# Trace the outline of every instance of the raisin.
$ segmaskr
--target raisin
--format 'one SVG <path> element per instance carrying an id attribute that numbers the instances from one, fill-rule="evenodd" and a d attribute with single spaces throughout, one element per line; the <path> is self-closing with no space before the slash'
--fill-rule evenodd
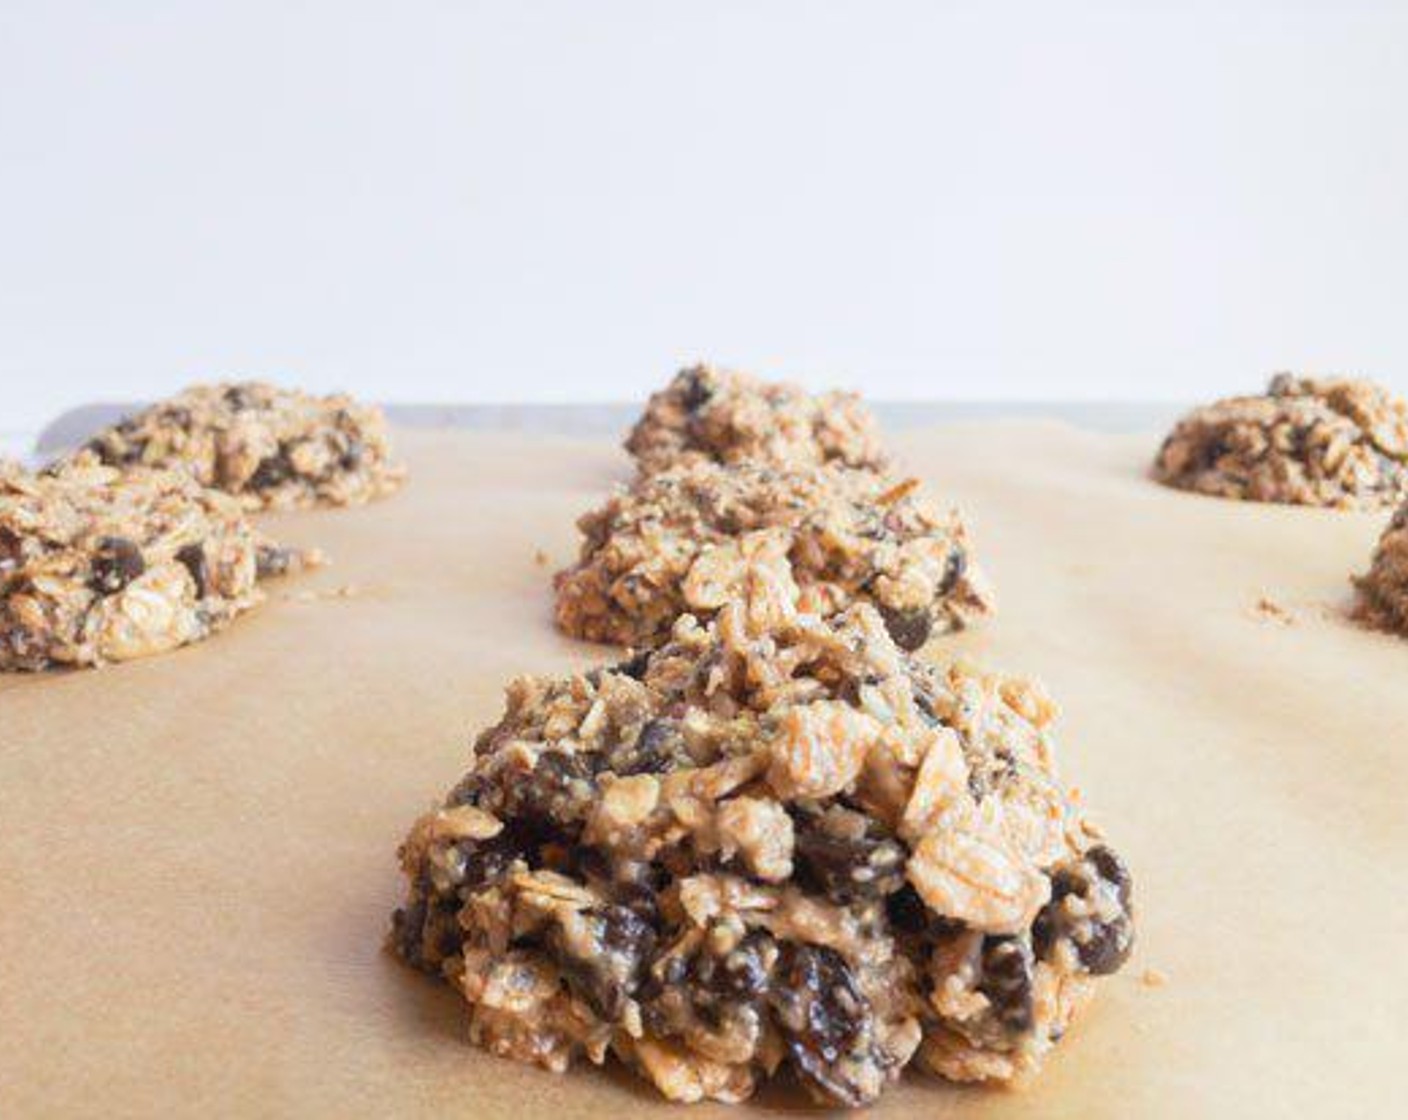
<path id="1" fill-rule="evenodd" d="M 365 457 L 365 444 L 360 440 L 354 437 L 348 439 L 346 448 L 342 453 L 339 459 L 339 466 L 346 471 L 354 471 L 360 467 Z"/>
<path id="2" fill-rule="evenodd" d="M 731 950 L 721 956 L 705 954 L 694 959 L 690 972 L 692 979 L 699 985 L 714 995 L 736 999 L 753 999 L 765 994 L 769 985 L 772 959 L 776 956 L 771 937 L 760 931 L 752 931 Z"/>
<path id="3" fill-rule="evenodd" d="M 184 547 L 176 553 L 176 560 L 187 569 L 194 583 L 197 599 L 204 599 L 209 591 L 208 567 L 204 549 L 201 544 L 192 544 Z"/>
<path id="4" fill-rule="evenodd" d="M 921 934 L 927 927 L 931 912 L 911 885 L 906 883 L 897 891 L 887 897 L 886 903 L 887 918 L 894 932 L 904 934 Z"/>
<path id="5" fill-rule="evenodd" d="M 635 911 L 625 906 L 608 904 L 587 913 L 584 917 L 591 929 L 596 950 L 583 957 L 569 945 L 560 925 L 554 926 L 548 934 L 547 945 L 572 989 L 608 1022 L 618 1020 L 627 1002 L 638 990 L 655 947 L 656 935 L 654 928 Z"/>
<path id="6" fill-rule="evenodd" d="M 120 591 L 145 571 L 146 565 L 140 548 L 136 543 L 125 537 L 110 536 L 101 538 L 98 542 L 91 562 L 91 572 L 89 587 L 101 595 L 109 595 Z"/>
<path id="7" fill-rule="evenodd" d="M 1109 846 L 1099 845 L 1090 850 L 1078 864 L 1057 869 L 1051 876 L 1051 898 L 1033 923 L 1032 938 L 1039 959 L 1050 959 L 1059 940 L 1068 940 L 1072 946 L 1083 969 L 1094 975 L 1108 975 L 1118 970 L 1128 958 L 1133 946 L 1132 879 L 1122 860 Z M 1115 896 L 1120 912 L 1111 919 L 1101 919 L 1093 915 L 1073 916 L 1065 903 L 1070 896 L 1088 900 L 1101 888 Z"/>
<path id="8" fill-rule="evenodd" d="M 913 652 L 921 648 L 929 639 L 932 629 L 932 617 L 927 608 L 912 608 L 901 610 L 882 607 L 881 614 L 887 629 L 896 645 L 906 652 Z"/>
<path id="9" fill-rule="evenodd" d="M 610 671 L 624 675 L 638 681 L 644 680 L 650 662 L 650 653 L 648 649 L 635 652 L 631 657 L 611 667 Z"/>
<path id="10" fill-rule="evenodd" d="M 1031 948 L 1024 940 L 1010 935 L 985 937 L 981 953 L 982 973 L 977 988 L 990 1002 L 994 1014 L 1007 1034 L 1017 1035 L 1030 1031 L 1034 1023 L 1033 960 Z"/>
<path id="11" fill-rule="evenodd" d="M 288 480 L 293 474 L 291 465 L 281 452 L 262 460 L 248 481 L 249 487 L 256 490 L 271 489 Z"/>
<path id="12" fill-rule="evenodd" d="M 248 387 L 244 385 L 234 385 L 227 388 L 223 395 L 224 401 L 233 412 L 241 412 L 255 408 L 255 402 L 249 391 Z"/>
<path id="13" fill-rule="evenodd" d="M 871 821 L 866 820 L 864 833 L 855 837 L 842 835 L 827 827 L 828 817 L 803 818 L 797 824 L 794 852 L 798 867 L 798 878 L 806 885 L 820 891 L 833 901 L 844 904 L 856 900 L 882 897 L 899 890 L 904 884 L 905 854 L 903 847 Z"/>
<path id="14" fill-rule="evenodd" d="M 429 885 L 423 882 L 418 885 L 413 899 L 407 906 L 396 910 L 392 918 L 391 946 L 395 952 L 411 965 L 432 973 L 439 973 L 441 961 L 460 952 L 463 944 L 463 931 L 458 922 L 459 900 L 455 895 L 437 896 L 428 893 Z"/>
<path id="15" fill-rule="evenodd" d="M 560 829 L 585 821 L 596 795 L 596 784 L 591 764 L 586 756 L 550 751 L 541 754 L 533 770 L 525 776 L 518 773 L 506 774 L 504 788 L 500 791 L 504 806 L 502 815 Z"/>
<path id="16" fill-rule="evenodd" d="M 619 743 L 604 752 L 604 766 L 618 775 L 630 775 L 646 773 L 657 774 L 675 770 L 689 761 L 680 724 L 675 720 L 657 718 L 647 721 L 633 741 Z"/>
<path id="17" fill-rule="evenodd" d="M 873 1094 L 845 1074 L 859 1064 L 884 1065 L 883 1059 L 875 1053 L 873 1012 L 845 960 L 836 951 L 825 947 L 784 943 L 768 1001 L 795 1071 L 809 1091 L 829 1102 L 855 1107 L 867 1103 Z"/>
<path id="18" fill-rule="evenodd" d="M 481 841 L 465 840 L 456 845 L 463 859 L 463 872 L 457 886 L 472 890 L 476 890 L 502 877 L 513 862 L 532 846 L 537 837 L 521 826 L 509 826 L 492 838 Z"/>

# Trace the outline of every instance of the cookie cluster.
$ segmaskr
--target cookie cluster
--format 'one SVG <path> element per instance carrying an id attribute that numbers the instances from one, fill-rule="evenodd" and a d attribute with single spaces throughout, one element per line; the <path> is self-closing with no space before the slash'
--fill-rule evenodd
<path id="1" fill-rule="evenodd" d="M 952 1081 L 1014 1082 L 1033 1075 L 1103 976 L 1121 967 L 1132 947 L 1131 875 L 1057 774 L 1050 732 L 1055 708 L 1036 685 L 953 663 L 939 669 L 913 655 L 931 639 L 980 619 L 992 602 L 958 514 L 936 508 L 917 480 L 890 474 L 871 416 L 852 395 L 809 397 L 800 390 L 702 367 L 686 370 L 652 399 L 626 443 L 637 458 L 637 479 L 583 519 L 579 562 L 556 576 L 557 622 L 567 634 L 636 648 L 624 662 L 565 678 L 520 677 L 509 688 L 504 717 L 476 740 L 467 773 L 439 806 L 415 823 L 399 852 L 409 889 L 389 942 L 399 957 L 452 985 L 469 1005 L 471 1040 L 496 1054 L 562 1071 L 580 1057 L 600 1064 L 612 1053 L 673 1100 L 744 1100 L 764 1077 L 789 1076 L 826 1105 L 867 1105 L 913 1063 Z"/>
<path id="2" fill-rule="evenodd" d="M 318 398 L 256 382 L 194 387 L 95 434 L 85 446 L 34 474 L 12 464 L 0 467 L 0 670 L 37 670 L 59 666 L 91 666 L 164 652 L 210 636 L 262 600 L 258 581 L 322 562 L 321 552 L 280 547 L 255 528 L 246 515 L 262 510 L 355 504 L 388 494 L 404 480 L 404 470 L 390 463 L 385 423 L 379 411 L 342 396 Z"/>
<path id="3" fill-rule="evenodd" d="M 685 613 L 662 644 L 612 667 L 560 679 L 524 677 L 510 685 L 505 716 L 476 741 L 470 770 L 439 807 L 417 822 L 400 851 L 410 896 L 395 916 L 391 946 L 407 961 L 451 983 L 471 1006 L 471 1039 L 497 1054 L 563 1071 L 575 1059 L 617 1055 L 673 1100 L 743 1100 L 761 1079 L 785 1070 L 827 1105 L 870 1103 L 912 1062 L 953 1081 L 1014 1081 L 1032 1075 L 1092 993 L 1096 978 L 1120 968 L 1132 946 L 1130 873 L 1056 773 L 1050 731 L 1055 708 L 1036 685 L 955 664 L 939 670 L 903 653 L 874 607 L 861 601 L 831 614 L 813 614 L 781 553 L 745 564 L 733 596 L 707 624 Z"/>
<path id="4" fill-rule="evenodd" d="M 1408 404 L 1374 383 L 1365 379 L 1300 377 L 1280 373 L 1272 379 L 1265 394 L 1232 398 L 1196 409 L 1181 420 L 1162 445 L 1154 465 L 1154 476 L 1167 485 L 1213 496 L 1251 501 L 1374 510 L 1408 501 Z"/>
<path id="5" fill-rule="evenodd" d="M 664 391 L 655 394 L 625 443 L 638 465 L 638 478 L 578 521 L 583 538 L 577 563 L 556 576 L 558 626 L 572 637 L 629 645 L 659 641 L 682 612 L 707 619 L 727 601 L 750 555 L 782 551 L 808 596 L 808 608 L 827 612 L 862 600 L 879 608 L 895 640 L 907 650 L 920 647 L 931 637 L 963 628 L 992 610 L 993 592 L 973 557 L 968 532 L 956 511 L 939 508 L 918 480 L 889 473 L 874 419 L 855 396 L 836 392 L 813 398 L 796 388 L 702 366 L 683 370 Z"/>

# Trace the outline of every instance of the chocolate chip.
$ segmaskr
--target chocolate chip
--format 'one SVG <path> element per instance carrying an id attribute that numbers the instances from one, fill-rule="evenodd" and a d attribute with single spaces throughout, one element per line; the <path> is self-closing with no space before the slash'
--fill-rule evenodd
<path id="1" fill-rule="evenodd" d="M 120 591 L 145 571 L 146 565 L 140 547 L 127 537 L 109 536 L 100 539 L 97 543 L 91 563 L 90 588 L 101 595 L 109 595 Z"/>
<path id="2" fill-rule="evenodd" d="M 208 567 L 203 545 L 199 544 L 192 544 L 184 547 L 176 553 L 176 560 L 186 567 L 194 583 L 197 599 L 203 599 L 207 596 L 209 588 Z"/>
<path id="3" fill-rule="evenodd" d="M 1124 862 L 1109 846 L 1101 844 L 1094 847 L 1086 853 L 1086 858 L 1104 879 L 1115 887 L 1117 896 L 1121 904 L 1127 908 L 1130 904 L 1132 892 L 1132 878 Z"/>
<path id="4" fill-rule="evenodd" d="M 919 649 L 928 641 L 932 628 L 932 617 L 927 608 L 915 608 L 896 610 L 881 606 L 881 614 L 887 629 L 897 646 L 907 652 L 913 652 Z"/>
<path id="5" fill-rule="evenodd" d="M 1038 915 L 1033 925 L 1032 939 L 1038 958 L 1049 960 L 1063 939 L 1072 946 L 1083 969 L 1096 976 L 1114 973 L 1125 963 L 1133 947 L 1132 880 L 1122 860 L 1105 844 L 1091 849 L 1079 863 L 1057 869 L 1051 876 L 1051 899 Z M 1113 894 L 1120 911 L 1112 917 L 1101 918 L 1089 913 L 1073 916 L 1065 901 L 1073 896 L 1090 902 L 1101 888 Z"/>

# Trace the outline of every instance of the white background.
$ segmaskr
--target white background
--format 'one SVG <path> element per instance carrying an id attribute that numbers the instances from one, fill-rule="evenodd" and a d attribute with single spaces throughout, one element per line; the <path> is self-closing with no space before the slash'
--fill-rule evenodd
<path id="1" fill-rule="evenodd" d="M 1221 2 L 1176 4 L 807 2 L 384 2 L 0 2 L 0 430 L 36 427 L 60 408 L 89 399 L 150 397 L 202 376 L 259 374 L 391 400 L 603 400 L 635 397 L 698 356 L 888 397 L 1188 399 L 1255 387 L 1275 368 L 1364 371 L 1408 391 L 1408 5 Z"/>

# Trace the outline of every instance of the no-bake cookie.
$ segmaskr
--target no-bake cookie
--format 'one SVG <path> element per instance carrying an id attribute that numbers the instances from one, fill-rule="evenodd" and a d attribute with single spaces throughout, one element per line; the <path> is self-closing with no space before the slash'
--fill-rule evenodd
<path id="1" fill-rule="evenodd" d="M 643 477 L 579 520 L 584 539 L 577 564 L 556 576 L 558 625 L 571 636 L 632 646 L 647 645 L 665 636 L 681 613 L 709 617 L 736 596 L 748 561 L 759 554 L 786 556 L 803 588 L 806 609 L 829 613 L 856 600 L 870 601 L 880 610 L 896 642 L 908 650 L 920 647 L 930 635 L 956 630 L 988 610 L 993 596 L 972 559 L 967 533 L 956 513 L 940 511 L 925 497 L 919 483 L 837 466 L 784 469 L 749 463 L 728 467 L 701 461 Z"/>
<path id="2" fill-rule="evenodd" d="M 1369 572 L 1355 580 L 1361 596 L 1358 613 L 1363 620 L 1374 626 L 1408 635 L 1408 502 L 1396 511 L 1377 546 Z"/>
<path id="3" fill-rule="evenodd" d="M 874 608 L 862 602 L 828 618 L 803 612 L 787 565 L 774 558 L 749 567 L 733 597 L 707 626 L 685 615 L 664 645 L 613 667 L 561 679 L 521 677 L 508 688 L 506 714 L 477 740 L 470 769 L 441 805 L 414 824 L 399 853 L 410 890 L 388 940 L 394 953 L 453 987 L 470 1005 L 470 1039 L 495 1054 L 563 1071 L 579 1056 L 600 1063 L 613 1052 L 673 1100 L 742 1100 L 763 1077 L 787 1071 L 823 1102 L 851 1106 L 870 1103 L 911 1061 L 950 1080 L 1008 1082 L 1032 1076 L 1102 977 L 1124 964 L 1133 939 L 1130 872 L 1056 775 L 1050 731 L 1055 709 L 1038 686 L 956 664 L 938 670 L 899 651 Z"/>
<path id="4" fill-rule="evenodd" d="M 727 464 L 754 462 L 790 468 L 836 463 L 859 468 L 882 469 L 887 461 L 873 416 L 854 393 L 830 392 L 814 397 L 791 384 L 766 382 L 741 373 L 700 365 L 681 371 L 664 390 L 653 394 L 625 444 L 644 474 L 678 465 L 712 461 Z"/>
<path id="5" fill-rule="evenodd" d="M 133 468 L 123 472 L 83 456 L 38 475 L 15 469 L 0 472 L 0 670 L 37 670 L 49 667 L 94 665 L 164 652 L 211 635 L 262 599 L 255 581 L 262 576 L 279 574 L 318 557 L 280 548 L 252 529 L 238 500 L 204 488 L 184 473 Z"/>
<path id="6" fill-rule="evenodd" d="M 384 418 L 380 410 L 343 395 L 319 397 L 254 381 L 196 386 L 101 431 L 85 447 L 113 467 L 136 465 L 184 471 L 204 485 L 237 496 L 248 510 L 357 505 L 390 493 L 404 481 L 405 469 L 392 463 Z"/>
<path id="7" fill-rule="evenodd" d="M 1369 380 L 1337 378 L 1302 378 L 1283 373 L 1273 378 L 1265 395 L 1234 398 L 1197 409 L 1181 420 L 1162 446 L 1153 469 L 1156 478 L 1165 484 L 1214 496 L 1255 501 L 1366 509 L 1389 507 L 1408 498 L 1408 405 Z"/>

